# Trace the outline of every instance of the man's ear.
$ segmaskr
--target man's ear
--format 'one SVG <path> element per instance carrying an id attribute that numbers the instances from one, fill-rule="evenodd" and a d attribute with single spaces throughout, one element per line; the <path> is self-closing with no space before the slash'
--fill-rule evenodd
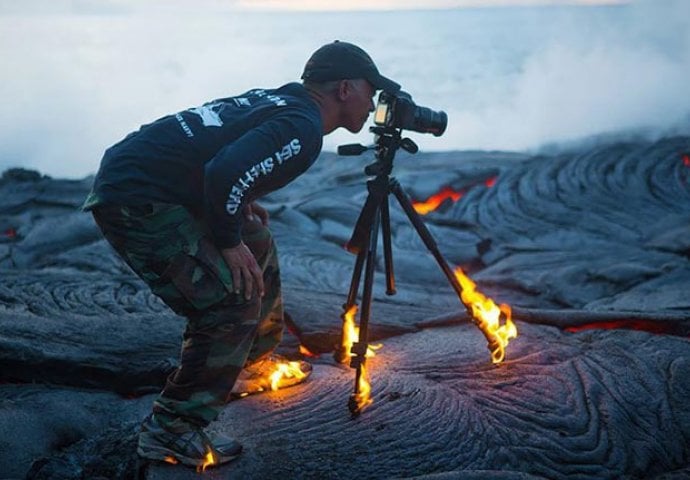
<path id="1" fill-rule="evenodd" d="M 348 80 L 341 80 L 338 87 L 337 93 L 339 101 L 344 101 L 351 95 L 352 87 L 352 83 Z"/>

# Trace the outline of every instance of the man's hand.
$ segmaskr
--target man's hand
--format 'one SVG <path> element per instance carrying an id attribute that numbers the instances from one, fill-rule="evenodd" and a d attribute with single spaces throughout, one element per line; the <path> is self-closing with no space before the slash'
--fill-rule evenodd
<path id="1" fill-rule="evenodd" d="M 244 207 L 244 213 L 247 219 L 252 220 L 255 214 L 259 218 L 264 226 L 268 226 L 269 220 L 269 216 L 267 211 L 261 206 L 257 202 L 253 202 Z"/>
<path id="2" fill-rule="evenodd" d="M 260 297 L 264 297 L 264 287 L 262 271 L 253 255 L 249 249 L 243 242 L 235 247 L 222 249 L 221 254 L 231 270 L 234 289 L 236 294 L 240 294 L 240 287 L 243 281 L 245 288 L 244 293 L 246 300 L 250 300 L 255 290 Z"/>

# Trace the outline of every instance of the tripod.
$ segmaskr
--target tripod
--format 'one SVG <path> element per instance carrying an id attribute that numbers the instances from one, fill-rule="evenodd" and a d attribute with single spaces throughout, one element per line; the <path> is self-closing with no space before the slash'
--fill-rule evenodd
<path id="1" fill-rule="evenodd" d="M 368 195 L 358 218 L 352 235 L 346 247 L 349 252 L 357 255 L 346 303 L 343 306 L 343 322 L 356 303 L 362 272 L 364 268 L 364 281 L 361 304 L 358 341 L 352 344 L 349 361 L 351 367 L 356 369 L 354 393 L 349 399 L 348 406 L 353 416 L 357 416 L 368 403 L 362 397 L 362 380 L 368 347 L 368 333 L 377 250 L 379 227 L 382 231 L 387 295 L 396 294 L 393 266 L 389 204 L 388 197 L 392 192 L 426 247 L 434 257 L 456 293 L 462 300 L 463 288 L 446 261 L 441 254 L 433 237 L 414 208 L 409 198 L 398 181 L 391 176 L 395 154 L 400 147 L 411 153 L 417 153 L 418 147 L 411 139 L 401 137 L 402 129 L 378 126 L 369 128 L 376 136 L 375 154 L 376 162 L 365 167 L 365 174 L 375 177 L 367 182 Z M 338 147 L 339 155 L 359 155 L 370 148 L 357 144 Z M 346 352 L 336 351 L 336 359 L 342 363 L 347 363 Z M 497 340 L 482 330 L 487 338 L 491 350 Z M 475 317 L 470 306 L 463 303 L 471 318 Z"/>

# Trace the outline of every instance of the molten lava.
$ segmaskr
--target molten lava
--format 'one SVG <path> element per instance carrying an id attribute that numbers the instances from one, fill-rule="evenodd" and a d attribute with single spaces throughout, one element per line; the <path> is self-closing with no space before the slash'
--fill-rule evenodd
<path id="1" fill-rule="evenodd" d="M 647 320 L 623 320 L 617 320 L 591 323 L 587 323 L 566 327 L 564 330 L 571 333 L 575 333 L 588 330 L 623 329 L 642 331 L 655 334 L 679 335 L 683 337 L 683 334 L 677 326 L 671 323 L 658 322 Z"/>
<path id="2" fill-rule="evenodd" d="M 454 190 L 450 187 L 444 187 L 442 190 L 430 197 L 426 201 L 420 202 L 412 202 L 412 205 L 416 212 L 422 215 L 425 215 L 432 211 L 436 210 L 443 202 L 449 199 L 456 203 L 464 194 L 464 192 L 459 192 Z"/>
<path id="3" fill-rule="evenodd" d="M 444 202 L 449 199 L 454 203 L 463 197 L 466 192 L 466 190 L 457 191 L 448 186 L 442 188 L 439 192 L 431 196 L 426 201 L 413 201 L 412 205 L 416 212 L 422 215 L 425 215 L 435 210 Z M 497 177 L 490 177 L 483 181 L 483 183 L 486 187 L 490 188 L 495 185 Z"/>
<path id="4" fill-rule="evenodd" d="M 517 330 L 511 319 L 511 308 L 505 304 L 497 306 L 492 300 L 476 290 L 476 285 L 460 268 L 456 268 L 454 273 L 463 290 L 461 297 L 463 304 L 468 307 L 475 323 L 480 329 L 487 339 L 493 363 L 497 364 L 503 361 L 505 357 L 505 348 L 508 344 L 510 339 L 517 337 Z M 501 316 L 506 320 L 501 326 Z"/>
<path id="5" fill-rule="evenodd" d="M 270 374 L 269 379 L 270 377 L 271 390 L 275 391 L 279 389 L 280 385 L 280 381 L 284 378 L 294 378 L 301 379 L 306 377 L 306 374 L 300 369 L 300 362 L 296 361 L 286 362 L 287 363 L 282 362 L 276 365 L 276 369 Z"/>

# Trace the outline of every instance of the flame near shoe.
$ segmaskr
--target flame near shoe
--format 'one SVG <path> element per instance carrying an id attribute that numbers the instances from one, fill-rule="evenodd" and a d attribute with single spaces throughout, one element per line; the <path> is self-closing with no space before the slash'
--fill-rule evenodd
<path id="1" fill-rule="evenodd" d="M 256 363 L 244 368 L 238 377 L 232 390 L 232 395 L 236 397 L 243 397 L 249 395 L 268 391 L 272 391 L 296 385 L 303 382 L 308 378 L 312 371 L 312 365 L 305 361 L 290 361 L 284 357 L 272 353 L 269 357 Z"/>

